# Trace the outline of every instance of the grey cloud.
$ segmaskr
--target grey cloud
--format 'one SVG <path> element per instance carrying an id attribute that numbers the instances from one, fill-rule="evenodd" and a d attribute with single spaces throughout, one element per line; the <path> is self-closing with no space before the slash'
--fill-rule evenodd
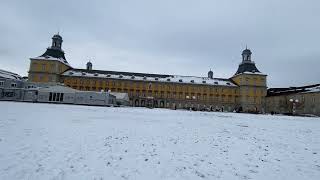
<path id="1" fill-rule="evenodd" d="M 14 70 L 26 76 L 29 63 L 28 58 L 40 55 L 50 43 L 52 35 L 59 30 L 64 39 L 63 48 L 70 63 L 76 67 L 83 67 L 87 59 L 93 59 L 94 68 L 124 71 L 134 71 L 156 73 L 183 74 L 188 75 L 205 76 L 208 70 L 212 67 L 216 77 L 229 77 L 234 74 L 241 59 L 240 54 L 247 43 L 253 52 L 253 58 L 260 70 L 269 75 L 269 86 L 294 86 L 320 82 L 319 74 L 320 56 L 319 46 L 320 38 L 320 24 L 318 23 L 320 2 L 313 0 L 306 1 L 292 0 L 263 0 L 259 1 L 249 0 L 237 1 L 233 0 L 215 1 L 210 0 L 198 1 L 171 1 L 167 0 L 159 1 L 142 0 L 138 1 L 68 1 L 57 0 L 53 1 L 44 1 L 31 0 L 27 1 L 10 1 L 2 3 L 0 10 L 0 32 L 4 43 L 0 44 L 0 66 Z"/>

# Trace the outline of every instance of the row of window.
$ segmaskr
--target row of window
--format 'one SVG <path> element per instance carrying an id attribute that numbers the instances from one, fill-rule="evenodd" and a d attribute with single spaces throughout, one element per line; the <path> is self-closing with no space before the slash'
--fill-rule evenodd
<path id="1" fill-rule="evenodd" d="M 47 76 L 43 75 L 36 75 L 32 74 L 31 73 L 30 78 L 32 81 L 37 81 L 35 82 L 39 81 L 41 82 L 46 81 L 51 82 L 55 81 L 54 75 L 45 75 Z"/>
<path id="2" fill-rule="evenodd" d="M 175 92 L 169 91 L 160 91 L 142 90 L 125 89 L 117 88 L 110 88 L 112 89 L 106 88 L 94 88 L 79 86 L 81 87 L 75 86 L 68 86 L 76 89 L 90 91 L 104 91 L 106 92 L 110 90 L 113 92 L 123 92 L 127 93 L 132 96 L 135 92 L 136 95 L 137 93 L 144 94 L 150 94 L 150 93 L 154 95 L 162 94 L 174 96 L 180 94 L 187 94 L 185 95 L 191 94 L 191 95 L 193 94 L 213 96 L 219 96 L 219 94 L 217 93 L 213 94 L 209 94 L 211 92 L 208 92 L 208 95 L 206 92 L 201 93 L 179 92 L 173 91 Z M 221 95 L 222 96 L 231 96 L 227 91 L 222 91 L 222 93 L 226 93 Z M 214 93 L 213 91 L 212 93 Z"/>
<path id="3" fill-rule="evenodd" d="M 265 78 L 263 77 L 257 78 L 259 77 L 248 78 L 250 77 L 246 77 L 242 78 L 239 78 L 240 82 L 240 84 L 245 84 L 249 85 L 251 83 L 253 85 L 263 85 L 265 82 Z"/>
<path id="4" fill-rule="evenodd" d="M 16 88 L 17 87 L 17 83 L 11 83 L 11 86 L 9 87 Z M 4 87 L 2 86 L 4 86 L 4 81 L 0 81 L 0 86 Z"/>
<path id="5" fill-rule="evenodd" d="M 46 64 L 42 64 L 38 63 L 40 64 L 34 62 L 33 64 L 32 62 L 32 69 L 36 70 L 39 69 L 42 71 L 47 71 L 47 70 L 55 72 L 57 69 L 57 68 L 56 64 L 52 64 L 48 65 Z M 59 72 L 62 72 L 62 65 L 59 65 L 58 68 Z"/>
<path id="6" fill-rule="evenodd" d="M 260 93 L 262 96 L 266 91 L 264 89 L 253 87 L 249 87 L 251 88 L 247 87 L 245 88 L 244 88 L 242 92 L 243 94 L 247 94 L 247 95 L 251 93 L 255 94 L 255 95 Z"/>
<path id="7" fill-rule="evenodd" d="M 149 91 L 127 91 L 119 89 L 118 88 L 117 92 L 123 92 L 128 93 L 129 97 L 133 98 L 136 97 L 147 97 L 164 98 L 182 99 L 191 100 L 205 100 L 224 101 L 233 101 L 235 98 L 235 96 L 229 95 L 218 95 L 210 94 L 190 93 L 175 92 L 153 91 L 155 92 Z M 86 89 L 81 87 L 78 89 L 83 90 L 91 90 L 88 88 Z M 111 88 L 111 91 L 116 91 L 116 89 L 112 90 Z M 75 89 L 77 89 L 77 87 L 72 87 Z M 107 91 L 108 91 L 108 89 L 104 90 Z"/>
<path id="8" fill-rule="evenodd" d="M 49 101 L 58 102 L 62 102 L 64 97 L 64 93 L 51 93 L 50 91 L 49 97 Z"/>
<path id="9" fill-rule="evenodd" d="M 140 83 L 131 83 L 127 85 L 126 83 L 121 82 L 115 83 L 113 80 L 112 85 L 113 86 L 108 86 L 110 85 L 108 81 L 99 81 L 99 86 L 102 87 L 104 86 L 108 88 L 108 87 L 112 88 L 113 87 L 122 87 L 123 89 L 130 88 L 142 89 L 146 90 L 163 89 L 174 91 L 197 91 L 210 92 L 214 92 L 219 93 L 217 92 L 228 93 L 237 93 L 237 89 L 232 89 L 230 88 L 226 89 L 222 88 L 204 87 L 190 86 L 192 87 L 185 85 L 172 85 L 154 84 L 148 83 L 150 84 Z M 98 88 L 96 84 L 95 83 L 91 83 L 88 81 L 84 81 L 87 82 L 83 84 L 84 80 L 80 80 L 79 82 L 83 82 L 78 84 L 81 86 L 91 87 L 91 89 L 93 89 Z M 65 81 L 65 84 L 72 86 L 76 86 L 78 85 L 77 81 L 73 81 L 73 84 L 69 81 Z M 96 82 L 95 81 L 91 81 L 92 82 Z M 105 82 L 104 84 L 102 83 Z"/>

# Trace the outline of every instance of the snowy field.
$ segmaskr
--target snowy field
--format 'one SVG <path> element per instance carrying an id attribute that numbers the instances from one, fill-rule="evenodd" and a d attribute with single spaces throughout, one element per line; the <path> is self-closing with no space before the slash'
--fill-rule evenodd
<path id="1" fill-rule="evenodd" d="M 125 179 L 147 180 L 170 179 L 188 180 L 205 179 L 211 180 L 218 179 L 230 180 L 237 179 L 281 180 L 285 179 L 312 180 L 320 179 L 320 118 L 312 118 L 224 113 L 176 111 L 172 110 L 137 108 L 116 108 L 24 103 L 10 102 L 0 102 L 0 180 L 44 180 L 48 179 L 57 180 L 67 179 L 82 180 L 102 180 Z"/>

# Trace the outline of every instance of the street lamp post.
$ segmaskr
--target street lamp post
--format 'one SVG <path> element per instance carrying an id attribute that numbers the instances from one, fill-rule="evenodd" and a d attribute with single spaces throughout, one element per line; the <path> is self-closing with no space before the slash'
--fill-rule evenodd
<path id="1" fill-rule="evenodd" d="M 296 104 L 300 102 L 299 101 L 298 99 L 291 99 L 293 98 L 289 99 L 289 100 L 292 104 L 292 114 L 295 115 L 296 111 Z"/>

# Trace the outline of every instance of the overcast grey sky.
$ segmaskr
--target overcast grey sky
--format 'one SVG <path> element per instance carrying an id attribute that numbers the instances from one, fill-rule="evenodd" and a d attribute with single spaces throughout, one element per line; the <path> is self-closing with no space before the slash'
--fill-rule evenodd
<path id="1" fill-rule="evenodd" d="M 51 38 L 58 30 L 64 39 L 63 46 L 68 61 L 74 68 L 85 68 L 85 63 L 90 59 L 93 63 L 93 69 L 107 70 L 206 76 L 209 69 L 213 70 L 215 77 L 229 78 L 236 72 L 238 65 L 241 61 L 241 53 L 247 44 L 253 53 L 253 58 L 259 70 L 268 75 L 268 87 L 300 86 L 320 82 L 320 0 L 314 0 L 189 0 L 112 0 L 90 1 L 84 2 L 77 0 L 23 0 L 19 1 L 9 0 L 1 2 L 0 11 L 0 31 L 1 35 L 0 54 L 0 68 L 26 75 L 29 67 L 29 58 L 41 55 L 51 43 Z"/>

